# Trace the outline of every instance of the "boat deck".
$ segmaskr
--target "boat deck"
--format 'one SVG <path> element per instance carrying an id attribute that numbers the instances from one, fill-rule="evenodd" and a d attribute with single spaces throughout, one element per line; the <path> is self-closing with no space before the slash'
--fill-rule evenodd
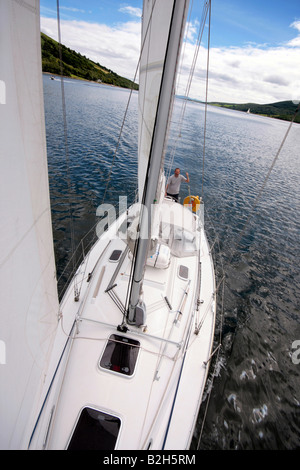
<path id="1" fill-rule="evenodd" d="M 147 313 L 146 323 L 140 327 L 127 324 L 127 332 L 119 331 L 123 321 L 122 305 L 126 303 L 127 291 L 132 259 L 131 253 L 126 242 L 120 238 L 107 236 L 100 240 L 88 262 L 93 274 L 88 283 L 85 277 L 90 270 L 83 266 L 77 276 L 84 278 L 84 288 L 79 302 L 75 303 L 70 290 L 64 301 L 61 312 L 76 308 L 76 333 L 72 333 L 74 338 L 68 354 L 67 367 L 60 377 L 59 399 L 56 403 L 47 436 L 47 449 L 67 448 L 75 425 L 83 408 L 87 407 L 101 411 L 120 420 L 120 428 L 115 446 L 119 449 L 159 449 L 164 448 L 179 449 L 188 448 L 196 419 L 207 372 L 205 364 L 211 350 L 215 318 L 214 281 L 210 254 L 204 231 L 198 230 L 199 250 L 188 256 L 175 256 L 171 253 L 167 267 L 159 268 L 146 265 L 143 287 L 143 297 Z M 124 348 L 120 357 L 107 359 L 109 352 L 104 353 L 108 344 L 114 355 L 118 355 L 116 344 L 124 341 L 138 346 L 128 348 L 136 354 L 136 363 L 124 363 Z M 195 334 L 195 326 L 201 324 L 199 334 Z"/>

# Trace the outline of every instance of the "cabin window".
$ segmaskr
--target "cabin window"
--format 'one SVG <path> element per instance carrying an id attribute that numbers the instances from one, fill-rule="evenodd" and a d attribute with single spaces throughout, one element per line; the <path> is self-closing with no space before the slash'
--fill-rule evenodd
<path id="1" fill-rule="evenodd" d="M 133 339 L 114 334 L 110 336 L 102 356 L 100 360 L 100 367 L 111 371 L 119 373 L 124 375 L 129 376 L 133 375 L 135 368 L 139 350 L 140 345 L 139 341 L 133 340 Z"/>
<path id="2" fill-rule="evenodd" d="M 92 408 L 83 408 L 79 417 L 74 431 L 68 446 L 68 450 L 113 450 L 115 447 L 121 424 L 121 420 L 117 417 Z"/>
<path id="3" fill-rule="evenodd" d="M 115 262 L 119 261 L 122 251 L 123 250 L 114 250 L 111 254 L 109 260 L 110 261 Z"/>

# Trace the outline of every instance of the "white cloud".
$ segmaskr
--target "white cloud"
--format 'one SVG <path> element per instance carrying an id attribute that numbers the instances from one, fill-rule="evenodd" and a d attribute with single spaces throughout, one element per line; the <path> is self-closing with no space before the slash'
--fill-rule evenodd
<path id="1" fill-rule="evenodd" d="M 62 10 L 74 12 L 85 13 L 85 10 L 71 7 L 60 6 L 60 10 Z"/>
<path id="2" fill-rule="evenodd" d="M 264 45 L 249 44 L 243 47 L 210 48 L 210 55 L 208 101 L 217 101 L 241 103 L 252 102 L 264 104 L 279 101 L 295 99 L 299 99 L 300 95 L 299 81 L 300 77 L 300 48 L 296 46 L 296 40 L 289 44 L 275 47 L 268 47 Z M 193 84 L 191 88 L 191 96 L 201 100 L 205 100 L 206 69 L 207 51 L 201 47 Z M 192 63 L 194 48 L 190 43 L 186 47 L 187 62 Z M 300 33 L 300 22 L 292 24 Z M 182 85 L 178 93 L 183 94 Z M 183 85 L 183 79 L 179 82 Z"/>
<path id="3" fill-rule="evenodd" d="M 139 8 L 137 8 L 129 6 L 125 6 L 120 8 L 119 11 L 123 13 L 127 13 L 132 16 L 135 17 L 141 18 L 142 14 L 142 10 Z"/>
<path id="4" fill-rule="evenodd" d="M 300 21 L 294 21 L 290 26 L 294 28 L 298 31 L 298 36 L 292 40 L 290 41 L 289 41 L 288 45 L 294 47 L 300 47 Z"/>
<path id="5" fill-rule="evenodd" d="M 300 57 L 300 20 L 290 25 L 298 32 L 297 36 L 287 44 L 272 48 L 250 44 L 244 47 L 210 48 L 210 60 L 208 100 L 241 103 L 250 102 L 265 103 L 300 98 L 300 73 L 299 69 Z M 130 79 L 134 77 L 139 56 L 140 42 L 140 20 L 135 20 L 111 26 L 81 21 L 73 21 L 61 20 L 62 43 L 121 75 Z M 201 47 L 193 83 L 191 89 L 190 96 L 201 100 L 205 100 L 205 87 L 207 50 Z M 57 35 L 57 29 L 56 20 L 42 17 L 41 22 L 42 31 L 55 39 Z M 194 47 L 190 40 L 195 36 L 195 25 L 190 25 L 189 34 L 190 41 L 186 44 L 185 53 L 188 63 L 192 63 Z M 141 12 L 128 7 L 125 12 L 139 16 Z M 181 77 L 178 93 L 182 94 L 184 86 L 184 77 Z M 188 76 L 187 68 L 183 66 L 182 71 L 183 75 Z"/>
<path id="6" fill-rule="evenodd" d="M 295 92 L 296 83 L 299 79 L 299 69 L 297 65 L 299 62 L 299 50 L 281 47 L 271 48 L 267 49 L 251 46 L 246 48 L 212 49 L 211 54 L 210 68 L 213 82 L 210 86 L 210 96 L 216 95 L 217 100 L 236 102 L 250 102 L 267 103 L 284 100 L 289 100 Z M 217 88 L 216 81 L 214 77 L 219 75 L 221 87 Z M 221 72 L 226 79 L 220 76 Z M 232 81 L 229 79 L 226 77 L 232 77 Z"/>

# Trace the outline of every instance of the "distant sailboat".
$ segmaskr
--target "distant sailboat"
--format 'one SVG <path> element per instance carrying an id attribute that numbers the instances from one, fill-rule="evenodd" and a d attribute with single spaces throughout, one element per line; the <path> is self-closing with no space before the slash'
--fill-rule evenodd
<path id="1" fill-rule="evenodd" d="M 189 449 L 206 380 L 213 341 L 216 309 L 216 292 L 213 262 L 204 228 L 204 206 L 202 201 L 192 207 L 180 204 L 165 196 L 164 152 L 173 98 L 177 64 L 183 36 L 189 2 L 185 0 L 166 0 L 144 1 L 143 15 L 139 102 L 139 201 L 122 214 L 100 237 L 78 270 L 60 305 L 58 300 L 53 249 L 46 152 L 40 48 L 39 5 L 38 0 L 14 1 L 0 0 L 3 73 L 1 79 L 6 90 L 1 132 L 3 158 L 1 171 L 2 207 L 1 287 L 2 293 L 1 340 L 6 346 L 7 365 L 1 365 L 1 395 L 0 406 L 1 426 L 0 447 L 7 449 Z M 80 281 L 80 296 L 73 294 Z"/>
<path id="2" fill-rule="evenodd" d="M 250 114 L 250 108 L 248 108 L 247 113 L 248 114 Z"/>

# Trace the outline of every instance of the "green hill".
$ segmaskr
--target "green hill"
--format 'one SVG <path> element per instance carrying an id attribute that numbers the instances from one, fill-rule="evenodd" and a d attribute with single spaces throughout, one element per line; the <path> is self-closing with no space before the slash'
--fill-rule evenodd
<path id="1" fill-rule="evenodd" d="M 298 105 L 293 103 L 292 101 L 283 101 L 270 104 L 264 104 L 262 105 L 253 103 L 237 104 L 230 103 L 214 102 L 208 104 L 213 105 L 245 112 L 249 109 L 251 114 L 257 114 L 284 120 L 290 121 L 294 115 L 297 109 Z M 294 122 L 300 123 L 300 114 L 298 113 L 296 117 Z"/>
<path id="2" fill-rule="evenodd" d="M 63 45 L 61 48 L 62 53 L 63 71 L 63 75 L 68 77 L 88 80 L 108 84 L 125 88 L 132 88 L 136 90 L 138 89 L 138 85 L 127 79 L 118 75 L 105 67 L 70 49 Z M 42 65 L 43 72 L 54 74 L 60 74 L 61 72 L 59 53 L 59 45 L 60 44 L 43 33 L 41 33 Z"/>

